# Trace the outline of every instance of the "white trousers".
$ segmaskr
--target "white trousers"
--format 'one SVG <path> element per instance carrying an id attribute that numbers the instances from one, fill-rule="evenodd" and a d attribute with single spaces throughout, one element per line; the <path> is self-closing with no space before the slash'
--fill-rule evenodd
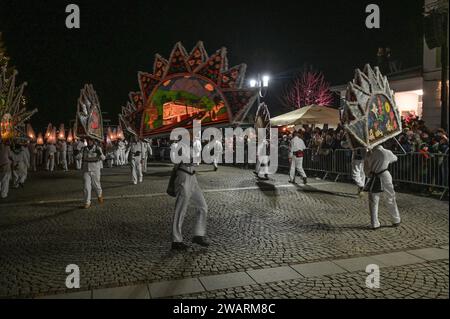
<path id="1" fill-rule="evenodd" d="M 67 171 L 68 169 L 67 160 L 67 156 L 66 152 L 61 152 L 60 155 L 60 163 L 64 171 Z"/>
<path id="2" fill-rule="evenodd" d="M 182 228 L 185 216 L 190 202 L 192 201 L 196 209 L 196 222 L 194 230 L 194 236 L 206 236 L 207 218 L 208 207 L 207 205 L 202 191 L 199 186 L 195 175 L 192 176 L 182 171 L 178 171 L 178 175 L 175 182 L 175 189 L 177 194 L 175 208 L 175 212 L 173 224 L 173 234 L 172 238 L 173 242 L 183 242 Z"/>
<path id="3" fill-rule="evenodd" d="M 259 177 L 265 177 L 265 175 L 268 175 L 269 156 L 265 155 L 264 156 L 260 156 L 257 162 L 256 169 L 256 171 Z"/>
<path id="4" fill-rule="evenodd" d="M 13 183 L 14 187 L 18 187 L 20 183 L 21 184 L 24 184 L 26 180 L 28 173 L 28 172 L 27 168 L 25 164 L 19 164 L 19 168 L 13 170 Z"/>
<path id="5" fill-rule="evenodd" d="M 82 158 L 77 158 L 75 159 L 76 163 L 76 168 L 77 170 L 81 170 L 82 166 Z"/>
<path id="6" fill-rule="evenodd" d="M 55 163 L 55 155 L 51 155 L 53 156 L 49 156 L 49 158 L 47 160 L 46 165 L 46 169 L 52 172 L 54 171 Z"/>
<path id="7" fill-rule="evenodd" d="M 143 172 L 146 173 L 147 173 L 147 168 L 148 158 L 143 158 L 142 169 Z"/>
<path id="8" fill-rule="evenodd" d="M 134 184 L 137 184 L 139 182 L 141 183 L 143 180 L 142 166 L 141 162 L 140 157 L 135 157 L 131 159 L 131 160 L 132 180 Z"/>
<path id="9" fill-rule="evenodd" d="M 74 163 L 74 159 L 73 152 L 68 152 L 68 165 L 72 165 Z"/>
<path id="10" fill-rule="evenodd" d="M 381 180 L 381 184 L 387 199 L 387 208 L 390 214 L 393 223 L 400 223 L 401 221 L 400 214 L 397 206 L 395 193 L 391 174 L 387 171 L 379 176 Z M 380 223 L 378 217 L 379 202 L 381 197 L 382 193 L 369 193 L 369 205 L 371 216 L 371 223 L 372 227 L 376 228 L 380 227 Z"/>
<path id="11" fill-rule="evenodd" d="M 86 204 L 90 205 L 91 203 L 91 197 L 92 189 L 93 187 L 98 197 L 102 197 L 102 190 L 100 180 L 101 176 L 101 172 L 99 168 L 98 170 L 91 172 L 83 172 L 84 192 L 84 199 Z"/>
<path id="12" fill-rule="evenodd" d="M 11 172 L 10 167 L 7 166 L 9 165 L 5 165 L 5 166 L 0 168 L 0 194 L 1 198 L 5 198 L 8 196 L 10 179 L 11 179 Z"/>
<path id="13" fill-rule="evenodd" d="M 290 173 L 290 181 L 295 182 L 296 174 L 296 172 L 299 172 L 302 178 L 306 178 L 307 176 L 303 168 L 303 157 L 297 157 L 293 156 L 291 160 Z"/>
<path id="14" fill-rule="evenodd" d="M 364 170 L 364 161 L 362 160 L 355 160 L 351 162 L 352 172 L 352 178 L 355 182 L 358 187 L 364 187 L 365 185 L 365 180 L 366 178 Z"/>

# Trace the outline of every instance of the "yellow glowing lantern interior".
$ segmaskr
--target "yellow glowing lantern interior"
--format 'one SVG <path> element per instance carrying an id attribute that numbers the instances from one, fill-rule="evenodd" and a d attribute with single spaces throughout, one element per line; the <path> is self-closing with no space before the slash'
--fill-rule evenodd
<path id="1" fill-rule="evenodd" d="M 12 116 L 8 113 L 7 113 L 5 114 L 4 114 L 1 120 L 1 129 L 0 127 L 1 133 L 1 137 L 3 140 L 7 140 L 13 138 L 14 129 Z"/>

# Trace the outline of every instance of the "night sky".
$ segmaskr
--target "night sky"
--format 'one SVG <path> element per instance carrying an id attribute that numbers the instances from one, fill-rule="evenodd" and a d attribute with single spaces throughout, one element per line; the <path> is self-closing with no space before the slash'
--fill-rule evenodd
<path id="1" fill-rule="evenodd" d="M 176 42 L 181 41 L 189 52 L 198 40 L 202 40 L 210 55 L 222 46 L 227 47 L 230 67 L 242 63 L 248 64 L 247 79 L 258 72 L 267 72 L 274 77 L 267 101 L 274 115 L 282 111 L 278 97 L 282 87 L 288 83 L 292 75 L 309 65 L 322 72 L 331 84 L 344 84 L 352 79 L 355 68 L 364 66 L 366 62 L 375 63 L 377 46 L 390 46 L 395 57 L 402 61 L 404 68 L 421 64 L 422 33 L 421 11 L 424 0 L 348 1 L 272 1 L 265 0 L 253 1 L 199 1 L 183 0 L 161 1 L 146 0 L 136 1 L 79 1 L 0 0 L 0 30 L 12 61 L 19 71 L 19 80 L 29 82 L 26 91 L 30 107 L 39 107 L 39 113 L 32 118 L 36 128 L 43 127 L 50 121 L 56 124 L 74 119 L 79 91 L 84 83 L 92 83 L 99 95 L 103 110 L 109 113 L 108 117 L 115 121 L 122 105 L 127 101 L 129 91 L 138 90 L 137 71 L 152 71 L 154 56 L 157 52 L 167 58 Z M 79 4 L 81 11 L 81 30 L 70 30 L 65 28 L 65 6 L 70 3 Z M 381 30 L 365 28 L 365 7 L 371 3 L 379 4 L 381 11 Z"/>

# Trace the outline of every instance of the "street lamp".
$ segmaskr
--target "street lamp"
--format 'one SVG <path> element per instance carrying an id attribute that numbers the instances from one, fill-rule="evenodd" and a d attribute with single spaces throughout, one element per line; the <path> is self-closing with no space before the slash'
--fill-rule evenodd
<path id="1" fill-rule="evenodd" d="M 257 79 L 250 79 L 249 83 L 251 88 L 257 88 L 259 89 L 258 96 L 258 107 L 260 104 L 260 98 L 264 98 L 266 96 L 268 87 L 269 87 L 270 77 L 269 75 L 265 75 L 261 76 L 261 74 L 258 74 Z"/>

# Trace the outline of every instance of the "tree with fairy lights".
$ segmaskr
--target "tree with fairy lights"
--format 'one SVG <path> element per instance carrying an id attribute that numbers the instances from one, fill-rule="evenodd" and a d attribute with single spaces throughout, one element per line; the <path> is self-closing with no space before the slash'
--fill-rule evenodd
<path id="1" fill-rule="evenodd" d="M 281 100 L 284 106 L 295 109 L 311 105 L 330 106 L 333 101 L 333 96 L 330 90 L 330 86 L 325 80 L 324 76 L 322 73 L 309 70 L 305 70 L 305 71 L 296 76 L 292 82 L 286 87 L 282 95 Z"/>

